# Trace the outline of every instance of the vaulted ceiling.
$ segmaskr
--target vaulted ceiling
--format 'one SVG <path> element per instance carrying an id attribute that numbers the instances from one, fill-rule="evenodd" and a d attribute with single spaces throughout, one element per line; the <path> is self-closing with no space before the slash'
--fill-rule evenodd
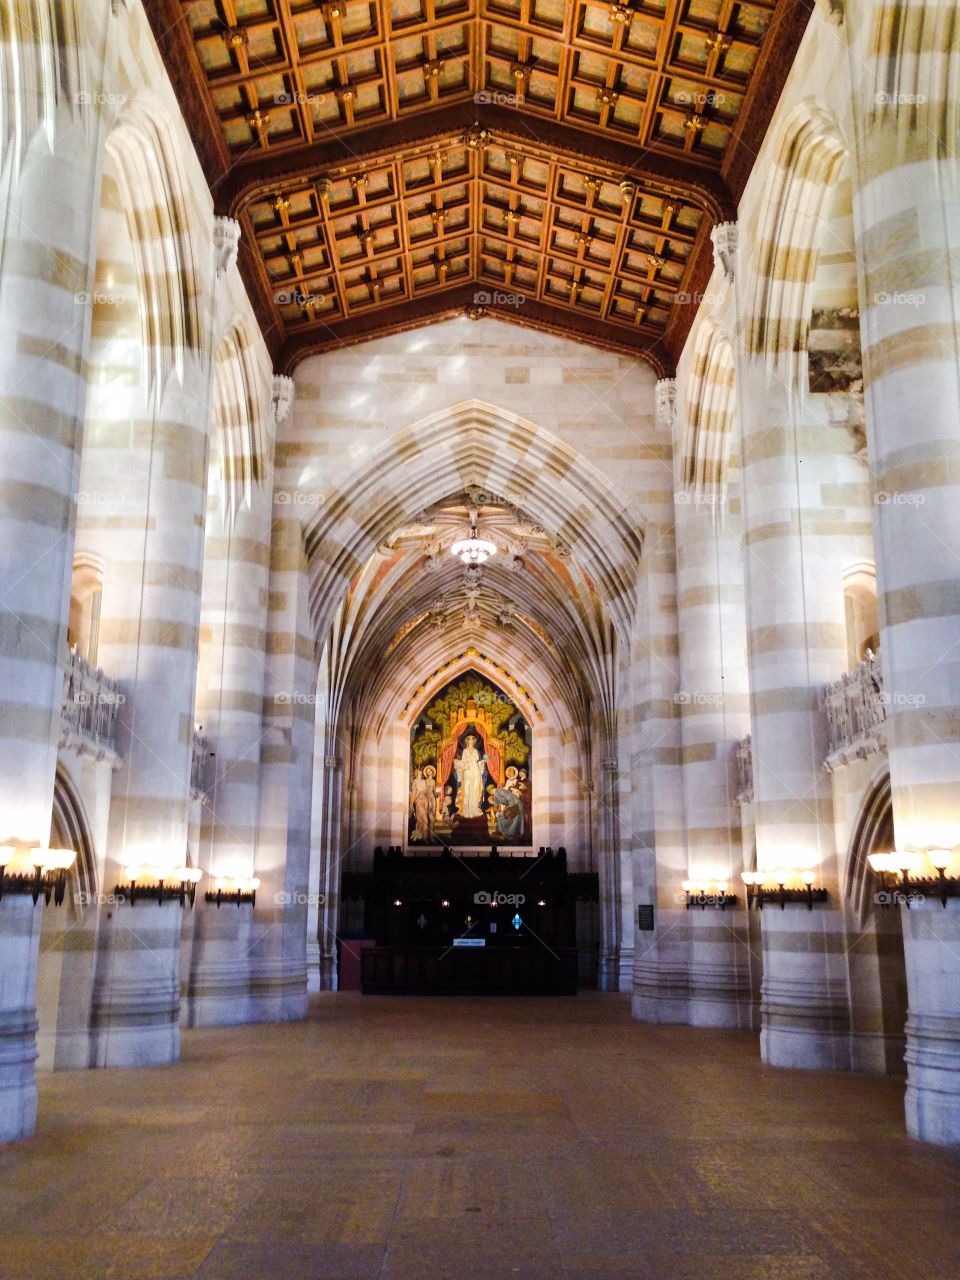
<path id="1" fill-rule="evenodd" d="M 810 12 L 798 0 L 291 0 L 148 0 L 148 13 L 219 209 L 242 222 L 241 269 L 275 360 L 288 371 L 305 355 L 462 311 L 483 313 L 643 356 L 664 373 L 679 354 L 711 267 L 710 228 L 732 216 Z"/>

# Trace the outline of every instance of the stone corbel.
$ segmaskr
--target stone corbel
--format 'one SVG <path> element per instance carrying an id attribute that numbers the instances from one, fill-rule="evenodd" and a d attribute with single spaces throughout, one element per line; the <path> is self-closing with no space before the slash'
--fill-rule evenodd
<path id="1" fill-rule="evenodd" d="M 656 414 L 659 425 L 671 431 L 675 426 L 677 415 L 677 383 L 675 377 L 657 380 L 655 391 Z"/>
<path id="2" fill-rule="evenodd" d="M 814 0 L 815 5 L 830 25 L 841 26 L 845 17 L 845 0 Z"/>
<path id="3" fill-rule="evenodd" d="M 734 222 L 722 222 L 714 225 L 711 230 L 714 265 L 722 281 L 732 284 L 735 280 L 738 245 L 738 224 Z"/>
<path id="4" fill-rule="evenodd" d="M 214 244 L 216 279 L 222 280 L 236 263 L 241 232 L 239 223 L 234 219 L 219 216 L 214 219 L 213 240 Z"/>
<path id="5" fill-rule="evenodd" d="M 272 385 L 271 402 L 275 425 L 279 427 L 287 418 L 292 407 L 295 389 L 293 380 L 289 377 L 284 375 L 274 375 Z"/>

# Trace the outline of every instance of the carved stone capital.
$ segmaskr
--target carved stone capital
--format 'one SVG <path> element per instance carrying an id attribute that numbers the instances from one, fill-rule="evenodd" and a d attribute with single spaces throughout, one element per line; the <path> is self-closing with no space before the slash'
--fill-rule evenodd
<path id="1" fill-rule="evenodd" d="M 283 375 L 274 375 L 273 379 L 271 399 L 275 425 L 279 426 L 287 417 L 291 409 L 294 398 L 294 383 L 290 377 Z"/>
<path id="2" fill-rule="evenodd" d="M 677 411 L 677 384 L 675 378 L 657 380 L 655 391 L 656 412 L 658 423 L 672 431 L 676 421 Z"/>
<path id="3" fill-rule="evenodd" d="M 213 236 L 216 276 L 218 280 L 223 279 L 236 262 L 241 231 L 239 222 L 231 218 L 218 216 L 214 220 Z"/>
<path id="4" fill-rule="evenodd" d="M 722 280 L 732 283 L 735 278 L 738 243 L 738 224 L 734 222 L 716 223 L 711 230 L 714 264 Z"/>

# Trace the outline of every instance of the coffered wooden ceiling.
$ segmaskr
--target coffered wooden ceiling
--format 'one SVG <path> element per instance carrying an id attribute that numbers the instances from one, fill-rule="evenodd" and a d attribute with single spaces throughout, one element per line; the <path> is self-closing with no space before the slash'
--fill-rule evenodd
<path id="1" fill-rule="evenodd" d="M 711 267 L 710 227 L 735 215 L 735 208 L 809 14 L 798 0 L 259 0 L 147 0 L 148 12 L 220 211 L 240 219 L 243 230 L 240 265 L 277 363 L 289 370 L 303 355 L 459 312 L 486 313 L 646 357 L 663 374 L 679 352 Z"/>

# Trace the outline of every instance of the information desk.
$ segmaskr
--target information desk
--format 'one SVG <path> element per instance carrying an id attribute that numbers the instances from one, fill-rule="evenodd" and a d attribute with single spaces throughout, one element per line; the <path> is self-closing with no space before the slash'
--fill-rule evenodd
<path id="1" fill-rule="evenodd" d="M 378 946 L 363 951 L 363 989 L 364 994 L 528 995 L 575 995 L 577 990 L 578 961 L 576 947 L 551 950 L 540 947 L 447 946 L 443 947 L 401 946 Z"/>

